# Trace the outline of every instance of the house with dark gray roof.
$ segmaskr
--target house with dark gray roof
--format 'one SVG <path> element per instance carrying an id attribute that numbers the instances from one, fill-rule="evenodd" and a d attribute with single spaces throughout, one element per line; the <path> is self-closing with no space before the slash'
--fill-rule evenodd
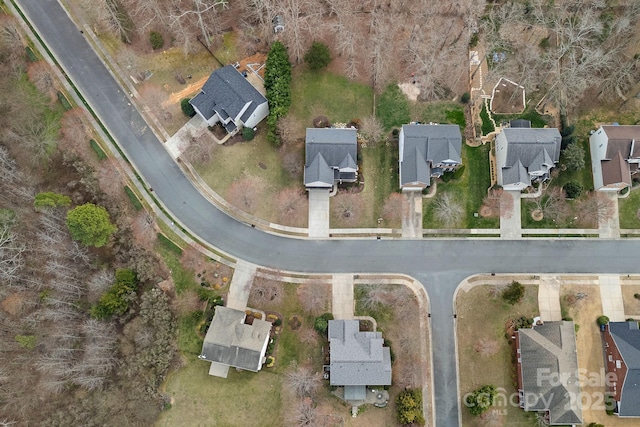
<path id="1" fill-rule="evenodd" d="M 532 185 L 536 181 L 543 181 L 549 179 L 551 170 L 559 161 L 561 146 L 561 136 L 557 128 L 534 128 L 518 127 L 516 128 L 504 128 L 497 136 L 495 142 L 495 151 L 497 171 L 497 183 L 507 190 L 521 190 Z"/>
<path id="2" fill-rule="evenodd" d="M 306 188 L 324 188 L 331 189 L 336 183 L 353 182 L 357 181 L 357 132 L 355 128 L 308 128 L 306 131 L 305 152 L 304 183 Z"/>
<path id="3" fill-rule="evenodd" d="M 265 355 L 270 336 L 272 323 L 259 319 L 254 318 L 250 324 L 246 322 L 246 316 L 245 312 L 222 306 L 218 306 L 204 340 L 202 352 L 198 358 L 211 362 L 209 374 L 226 378 L 230 367 L 256 372 L 260 370 L 265 360 Z"/>
<path id="4" fill-rule="evenodd" d="M 390 349 L 384 346 L 384 341 L 380 332 L 360 332 L 358 320 L 330 320 L 328 328 L 330 363 L 330 385 L 344 387 L 344 400 L 349 401 L 361 401 L 366 399 L 366 386 L 382 386 L 391 384 L 392 375 L 391 366 Z"/>
<path id="5" fill-rule="evenodd" d="M 577 425 L 582 424 L 582 413 L 576 340 L 574 323 L 567 321 L 553 321 L 535 325 L 529 329 L 520 329 L 515 332 L 517 355 L 517 376 L 520 405 L 525 411 L 544 412 L 548 419 L 550 425 Z"/>
<path id="6" fill-rule="evenodd" d="M 461 165 L 461 154 L 462 138 L 459 126 L 455 125 L 423 124 L 408 124 L 402 126 L 399 136 L 399 175 L 400 187 L 404 190 L 421 190 L 429 186 L 431 177 L 440 177 L 444 172 L 453 171 Z"/>
<path id="7" fill-rule="evenodd" d="M 199 93 L 189 101 L 198 115 L 200 116 L 211 126 L 220 122 L 229 134 L 234 134 L 244 127 L 252 128 L 269 115 L 269 109 L 267 100 L 234 66 L 230 65 L 213 71 Z"/>
<path id="8" fill-rule="evenodd" d="M 619 417 L 640 417 L 640 331 L 637 320 L 627 322 L 610 322 L 606 327 L 603 335 L 604 341 L 607 372 L 607 382 L 608 390 L 616 404 L 614 411 Z"/>
<path id="9" fill-rule="evenodd" d="M 602 126 L 590 136 L 590 149 L 592 161 L 592 170 L 595 189 L 601 191 L 612 191 L 617 192 L 632 185 L 632 176 L 639 172 L 640 160 L 640 126 L 619 125 Z"/>

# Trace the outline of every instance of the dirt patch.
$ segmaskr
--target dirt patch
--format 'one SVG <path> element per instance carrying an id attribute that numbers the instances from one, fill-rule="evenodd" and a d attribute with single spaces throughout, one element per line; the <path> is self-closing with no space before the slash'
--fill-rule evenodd
<path id="1" fill-rule="evenodd" d="M 538 209 L 536 209 L 531 212 L 531 216 L 534 221 L 541 221 L 544 217 L 544 215 L 542 211 Z"/>
<path id="2" fill-rule="evenodd" d="M 635 294 L 640 294 L 640 285 L 623 285 L 622 289 L 624 308 L 625 317 L 636 316 L 640 316 L 640 299 L 635 298 Z"/>
<path id="3" fill-rule="evenodd" d="M 474 346 L 474 350 L 479 354 L 483 356 L 489 356 L 493 355 L 497 353 L 499 349 L 499 345 L 498 341 L 489 339 L 482 339 L 478 340 Z"/>
<path id="4" fill-rule="evenodd" d="M 259 162 L 258 161 L 258 165 L 261 169 L 265 170 L 267 169 L 267 165 L 263 164 L 265 163 Z"/>
<path id="5" fill-rule="evenodd" d="M 413 81 L 409 83 L 402 83 L 398 85 L 402 92 L 406 95 L 409 100 L 414 101 L 414 102 L 418 100 L 418 96 L 420 95 L 420 89 Z"/>
<path id="6" fill-rule="evenodd" d="M 479 215 L 482 217 L 486 218 L 493 217 L 498 217 L 499 215 L 499 210 L 493 208 L 487 205 L 482 205 L 479 211 Z"/>
<path id="7" fill-rule="evenodd" d="M 497 114 L 518 114 L 523 112 L 525 108 L 525 91 L 524 87 L 506 78 L 501 78 L 493 89 L 491 103 L 490 102 L 491 111 Z"/>
<path id="8" fill-rule="evenodd" d="M 207 80 L 209 76 L 206 76 L 186 86 L 185 88 L 178 92 L 171 93 L 167 99 L 163 102 L 163 106 L 166 107 L 173 104 L 178 104 L 182 99 L 187 98 L 191 98 L 197 94 L 201 89 L 204 84 Z"/>

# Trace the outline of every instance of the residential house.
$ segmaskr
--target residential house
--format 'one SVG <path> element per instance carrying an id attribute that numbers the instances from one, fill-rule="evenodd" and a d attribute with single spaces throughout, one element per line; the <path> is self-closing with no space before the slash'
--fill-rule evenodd
<path id="1" fill-rule="evenodd" d="M 323 188 L 332 189 L 336 183 L 353 182 L 357 181 L 357 132 L 355 128 L 308 128 L 306 132 L 305 151 L 306 161 L 304 169 L 304 183 L 306 188 Z"/>
<path id="2" fill-rule="evenodd" d="M 330 320 L 328 328 L 330 367 L 330 386 L 344 386 L 344 400 L 349 401 L 365 401 L 367 386 L 381 386 L 390 385 L 392 378 L 390 349 L 384 346 L 384 341 L 380 332 L 360 332 L 358 320 Z"/>
<path id="3" fill-rule="evenodd" d="M 582 414 L 576 340 L 574 323 L 567 321 L 553 321 L 535 325 L 529 329 L 520 329 L 515 332 L 515 336 L 517 352 L 517 376 L 520 405 L 526 411 L 545 412 L 548 418 L 549 425 L 577 425 L 582 424 Z"/>
<path id="4" fill-rule="evenodd" d="M 637 320 L 627 322 L 611 322 L 605 326 L 604 335 L 605 352 L 607 372 L 607 382 L 608 390 L 616 404 L 614 411 L 619 417 L 640 417 L 640 331 Z"/>
<path id="5" fill-rule="evenodd" d="M 252 128 L 269 115 L 267 99 L 233 66 L 229 65 L 214 71 L 196 96 L 189 101 L 198 115 L 199 115 L 211 126 L 219 122 L 229 134 L 234 134 L 244 127 Z"/>
<path id="6" fill-rule="evenodd" d="M 592 162 L 592 169 L 595 189 L 602 191 L 619 191 L 632 185 L 632 176 L 638 173 L 640 161 L 640 126 L 628 126 L 611 125 L 602 126 L 590 136 L 590 147 Z"/>
<path id="7" fill-rule="evenodd" d="M 399 134 L 399 164 L 400 186 L 403 190 L 422 190 L 430 185 L 430 178 L 439 177 L 445 172 L 456 170 L 462 164 L 461 157 L 462 138 L 459 126 L 455 125 L 423 124 L 404 124 Z"/>
<path id="8" fill-rule="evenodd" d="M 260 370 L 265 360 L 265 355 L 269 340 L 272 323 L 259 319 L 254 318 L 250 324 L 247 321 L 245 312 L 222 306 L 218 306 L 204 340 L 202 353 L 198 358 L 211 362 L 210 375 L 226 378 L 230 367 L 256 372 Z"/>
<path id="9" fill-rule="evenodd" d="M 558 130 L 554 128 L 536 128 L 519 127 L 515 128 L 504 128 L 497 136 L 495 142 L 495 151 L 497 171 L 497 183 L 507 190 L 521 190 L 532 185 L 532 182 L 547 180 L 550 176 L 550 172 L 559 160 L 561 147 L 561 136 Z"/>

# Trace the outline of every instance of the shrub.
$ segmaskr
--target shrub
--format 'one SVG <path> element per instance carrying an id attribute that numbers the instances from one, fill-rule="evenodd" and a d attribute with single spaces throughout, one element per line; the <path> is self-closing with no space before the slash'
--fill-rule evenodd
<path id="1" fill-rule="evenodd" d="M 73 108 L 71 104 L 64 94 L 60 91 L 57 91 L 57 97 L 59 101 L 63 107 L 66 111 L 70 110 Z"/>
<path id="2" fill-rule="evenodd" d="M 330 313 L 325 313 L 315 318 L 314 324 L 314 329 L 319 333 L 323 335 L 327 334 L 328 326 L 328 321 L 334 319 L 333 315 Z"/>
<path id="3" fill-rule="evenodd" d="M 78 241 L 87 246 L 101 247 L 107 244 L 112 234 L 117 230 L 116 226 L 111 223 L 109 214 L 104 207 L 90 203 L 86 203 L 71 210 L 67 213 L 66 224 L 73 239 Z"/>
<path id="4" fill-rule="evenodd" d="M 103 160 L 107 158 L 107 155 L 95 140 L 91 139 L 89 142 L 91 147 L 96 154 L 99 160 Z"/>
<path id="5" fill-rule="evenodd" d="M 640 293 L 635 293 L 634 296 L 635 299 L 640 299 Z"/>
<path id="6" fill-rule="evenodd" d="M 409 389 L 401 392 L 396 399 L 396 406 L 398 422 L 403 426 L 410 425 L 424 425 L 425 423 L 422 406 L 422 391 L 419 389 Z"/>
<path id="7" fill-rule="evenodd" d="M 273 323 L 273 325 L 277 327 L 282 325 L 282 320 L 279 318 L 277 318 Z"/>
<path id="8" fill-rule="evenodd" d="M 474 32 L 471 36 L 470 38 L 469 45 L 470 48 L 474 48 L 478 43 L 479 39 L 479 35 L 478 32 Z"/>
<path id="9" fill-rule="evenodd" d="M 248 127 L 244 127 L 242 131 L 242 136 L 244 141 L 250 141 L 254 138 L 255 134 L 254 130 L 253 129 Z"/>
<path id="10" fill-rule="evenodd" d="M 310 69 L 315 71 L 328 66 L 331 61 L 331 57 L 329 47 L 322 43 L 314 41 L 311 46 L 307 52 L 304 56 L 304 61 L 308 64 Z"/>
<path id="11" fill-rule="evenodd" d="M 279 118 L 285 116 L 289 109 L 291 102 L 291 65 L 286 47 L 280 42 L 276 41 L 272 45 L 265 64 L 264 86 L 266 91 L 266 96 L 269 105 L 270 113 L 267 119 L 268 130 L 267 133 L 267 139 L 273 144 L 279 146 L 279 139 L 277 135 L 277 123 Z"/>
<path id="12" fill-rule="evenodd" d="M 574 199 L 578 198 L 581 194 L 583 190 L 583 186 L 578 182 L 574 181 L 568 181 L 563 187 L 564 190 L 566 195 L 568 199 Z"/>
<path id="13" fill-rule="evenodd" d="M 190 99 L 189 98 L 185 98 L 181 100 L 181 109 L 184 115 L 188 117 L 194 117 L 196 113 L 195 110 L 191 104 L 189 103 Z"/>
<path id="14" fill-rule="evenodd" d="M 126 186 L 125 185 L 124 190 L 131 202 L 134 207 L 135 210 L 141 210 L 143 207 L 140 201 L 136 195 L 131 189 L 130 187 Z"/>
<path id="15" fill-rule="evenodd" d="M 521 300 L 524 295 L 525 291 L 524 286 L 518 282 L 514 281 L 502 292 L 502 298 L 508 303 L 512 305 L 517 304 Z"/>
<path id="16" fill-rule="evenodd" d="M 138 279 L 136 274 L 133 270 L 127 269 L 117 269 L 115 277 L 115 282 L 100 298 L 97 304 L 91 308 L 91 316 L 100 319 L 104 319 L 116 315 L 123 315 L 128 311 L 130 303 L 134 300 L 138 286 Z"/>
<path id="17" fill-rule="evenodd" d="M 35 348 L 36 344 L 36 337 L 33 335 L 15 335 L 15 340 L 19 343 L 21 347 L 31 350 Z"/>
<path id="18" fill-rule="evenodd" d="M 597 323 L 600 327 L 601 326 L 605 325 L 609 323 L 609 319 L 607 316 L 603 315 L 597 318 Z"/>
<path id="19" fill-rule="evenodd" d="M 495 127 L 491 121 L 490 118 L 489 114 L 486 107 L 486 104 L 483 103 L 482 110 L 481 108 L 480 116 L 482 123 L 482 134 L 486 136 L 487 135 L 492 132 L 495 131 Z"/>
<path id="20" fill-rule="evenodd" d="M 41 192 L 36 195 L 34 201 L 34 207 L 37 208 L 49 207 L 52 208 L 63 206 L 70 206 L 72 200 L 67 196 L 52 192 Z"/>
<path id="21" fill-rule="evenodd" d="M 575 142 L 570 142 L 563 152 L 564 158 L 564 163 L 569 170 L 579 170 L 585 168 L 585 150 L 579 144 Z"/>
<path id="22" fill-rule="evenodd" d="M 477 416 L 485 412 L 494 402 L 497 392 L 496 387 L 492 385 L 483 385 L 482 387 L 466 395 L 464 404 L 468 407 L 471 414 Z"/>
<path id="23" fill-rule="evenodd" d="M 38 62 L 39 60 L 33 49 L 29 46 L 26 46 L 25 49 L 26 54 L 29 62 Z"/>
<path id="24" fill-rule="evenodd" d="M 164 40 L 162 34 L 159 33 L 155 31 L 151 31 L 149 36 L 149 40 L 151 45 L 154 50 L 162 48 L 164 44 Z"/>
<path id="25" fill-rule="evenodd" d="M 466 104 L 470 101 L 470 93 L 468 92 L 466 92 L 461 95 L 460 100 L 461 103 Z"/>

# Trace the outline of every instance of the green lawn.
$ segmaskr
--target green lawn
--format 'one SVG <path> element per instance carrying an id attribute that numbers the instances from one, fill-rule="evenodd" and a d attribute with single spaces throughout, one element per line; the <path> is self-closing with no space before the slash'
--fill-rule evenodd
<path id="1" fill-rule="evenodd" d="M 570 181 L 578 181 L 583 187 L 583 193 L 594 190 L 593 179 L 591 169 L 591 158 L 588 140 L 580 138 L 575 143 L 579 144 L 583 149 L 585 154 L 585 167 L 580 170 L 575 171 L 573 170 L 562 170 L 561 166 L 564 162 L 562 152 L 558 168 L 560 172 L 557 178 L 552 179 L 550 185 L 562 187 L 565 184 Z"/>
<path id="2" fill-rule="evenodd" d="M 446 123 L 457 124 L 461 126 L 461 130 L 465 128 L 465 123 L 463 105 L 456 102 L 441 101 L 439 102 L 417 102 L 411 104 L 411 120 L 418 121 L 424 123 Z"/>
<path id="3" fill-rule="evenodd" d="M 384 91 L 377 97 L 376 104 L 376 114 L 384 128 L 388 131 L 395 127 L 400 127 L 410 121 L 410 103 L 408 99 L 400 89 L 397 84 L 394 83 L 387 86 Z"/>
<path id="4" fill-rule="evenodd" d="M 369 116 L 373 113 L 373 91 L 370 86 L 353 82 L 344 77 L 326 72 L 315 72 L 299 69 L 293 74 L 292 85 L 292 100 L 290 112 L 307 127 L 311 127 L 313 118 L 319 115 L 325 115 L 332 123 L 337 122 L 347 123 L 353 119 Z"/>
<path id="5" fill-rule="evenodd" d="M 186 365 L 179 370 L 170 374 L 164 386 L 164 392 L 172 398 L 172 407 L 162 413 L 157 425 L 171 427 L 180 425 L 197 426 L 269 426 L 278 427 L 283 425 L 281 410 L 281 376 L 266 368 L 257 374 L 252 372 L 238 372 L 231 368 L 227 379 L 209 376 L 208 372 L 210 364 L 200 360 L 194 355 L 186 355 L 185 359 Z"/>
<path id="6" fill-rule="evenodd" d="M 461 200 L 465 206 L 466 216 L 460 228 L 499 228 L 499 218 L 490 218 L 474 217 L 474 213 L 479 212 L 480 207 L 490 185 L 489 152 L 490 148 L 489 144 L 478 147 L 470 147 L 463 143 L 462 152 L 462 161 L 464 168 L 461 177 L 445 182 L 439 181 L 437 185 L 437 193 L 452 192 L 457 200 Z M 433 215 L 434 203 L 435 198 L 424 199 L 423 227 L 427 229 L 439 228 L 443 227 Z"/>
<path id="7" fill-rule="evenodd" d="M 555 127 L 554 123 L 551 116 L 545 115 L 541 115 L 535 111 L 535 107 L 532 106 L 536 104 L 530 104 L 530 107 L 525 110 L 522 114 L 505 115 L 493 114 L 494 119 L 498 125 L 503 122 L 508 122 L 512 120 L 518 119 L 522 119 L 530 121 L 532 128 L 542 128 L 547 125 L 550 127 Z"/>
<path id="8" fill-rule="evenodd" d="M 633 190 L 630 195 L 626 198 L 618 200 L 619 206 L 619 214 L 620 228 L 625 229 L 635 229 L 640 228 L 640 219 L 638 219 L 638 211 L 640 208 L 640 190 Z"/>
<path id="9" fill-rule="evenodd" d="M 222 146 L 216 145 L 213 149 L 210 161 L 204 164 L 198 164 L 194 165 L 197 171 L 210 188 L 226 199 L 230 184 L 246 176 L 255 176 L 262 179 L 266 184 L 266 188 L 261 199 L 261 203 L 256 213 L 257 216 L 266 220 L 275 220 L 275 205 L 274 201 L 279 191 L 287 187 L 296 186 L 302 187 L 302 182 L 293 181 L 289 173 L 283 169 L 281 156 L 266 139 L 266 130 L 261 127 L 252 141 L 236 143 L 230 146 Z"/>

